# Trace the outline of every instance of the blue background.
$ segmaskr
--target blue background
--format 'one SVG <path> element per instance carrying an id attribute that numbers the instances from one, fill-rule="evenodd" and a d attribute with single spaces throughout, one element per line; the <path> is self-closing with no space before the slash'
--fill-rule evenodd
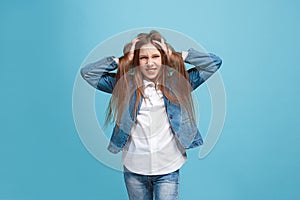
<path id="1" fill-rule="evenodd" d="M 198 150 L 190 150 L 189 159 L 181 171 L 180 199 L 238 200 L 257 199 L 267 200 L 288 199 L 299 199 L 300 170 L 300 132 L 299 123 L 300 105 L 300 91 L 298 82 L 300 70 L 297 60 L 299 56 L 299 12 L 300 4 L 295 0 L 259 0 L 245 1 L 231 0 L 223 1 L 217 0 L 153 1 L 75 1 L 1 0 L 0 5 L 0 57 L 0 84 L 1 106 L 0 117 L 1 122 L 0 159 L 0 199 L 128 199 L 121 173 L 106 167 L 89 154 L 79 139 L 72 116 L 72 93 L 74 81 L 82 62 L 92 49 L 107 38 L 126 30 L 146 26 L 168 28 L 181 32 L 193 38 L 209 51 L 218 54 L 223 60 L 221 72 L 227 93 L 227 117 L 221 137 L 213 151 L 202 161 L 197 158 Z"/>

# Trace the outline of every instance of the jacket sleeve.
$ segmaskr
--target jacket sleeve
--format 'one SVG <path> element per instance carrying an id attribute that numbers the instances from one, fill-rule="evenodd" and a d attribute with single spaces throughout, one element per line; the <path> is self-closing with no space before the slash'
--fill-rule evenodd
<path id="1" fill-rule="evenodd" d="M 118 66 L 113 56 L 111 57 L 107 57 L 95 62 L 88 64 L 81 69 L 80 72 L 83 79 L 87 81 L 90 85 L 97 89 L 108 93 L 112 93 L 115 83 L 115 73 L 110 72 L 118 68 Z"/>
<path id="2" fill-rule="evenodd" d="M 189 64 L 196 66 L 188 70 L 189 78 L 190 83 L 193 89 L 193 90 L 200 86 L 203 83 L 219 69 L 222 63 L 222 60 L 217 56 L 211 53 L 209 53 L 199 52 L 193 49 L 189 49 L 188 52 L 187 56 L 184 61 Z"/>

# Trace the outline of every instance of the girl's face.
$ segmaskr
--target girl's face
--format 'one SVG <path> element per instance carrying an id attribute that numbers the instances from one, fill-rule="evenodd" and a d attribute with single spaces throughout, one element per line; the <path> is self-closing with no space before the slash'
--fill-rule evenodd
<path id="1" fill-rule="evenodd" d="M 155 46 L 150 43 L 144 45 L 140 48 L 139 55 L 139 64 L 141 72 L 146 80 L 155 82 L 157 77 L 161 70 L 162 60 L 160 52 L 159 52 Z"/>

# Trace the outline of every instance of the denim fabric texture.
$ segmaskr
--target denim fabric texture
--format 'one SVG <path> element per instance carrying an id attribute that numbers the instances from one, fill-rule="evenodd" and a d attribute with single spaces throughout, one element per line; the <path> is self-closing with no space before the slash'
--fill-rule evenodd
<path id="1" fill-rule="evenodd" d="M 187 112 L 182 105 L 181 107 L 179 102 L 170 102 L 164 95 L 164 102 L 171 128 L 176 137 L 182 146 L 186 149 L 193 148 L 203 144 L 203 140 L 194 120 L 189 119 Z M 188 73 L 190 84 L 193 90 L 200 86 L 203 83 L 214 73 L 220 68 L 222 61 L 219 57 L 211 53 L 200 52 L 193 49 L 189 49 L 188 54 L 184 61 L 184 62 L 195 66 L 187 71 Z M 91 85 L 97 89 L 111 94 L 116 83 L 115 74 L 112 72 L 118 68 L 113 56 L 111 57 L 107 57 L 96 62 L 87 65 L 81 69 L 81 76 Z M 136 101 L 136 90 L 133 94 L 133 98 L 129 101 L 127 112 L 124 112 L 121 118 L 121 125 L 115 125 L 108 148 L 109 151 L 113 153 L 117 153 L 121 151 L 127 143 L 131 129 L 136 120 L 136 116 L 132 116 L 131 114 Z M 143 98 L 141 98 L 137 112 L 138 113 Z"/>
<path id="2" fill-rule="evenodd" d="M 152 199 L 159 200 L 178 200 L 179 184 L 180 178 L 179 173 L 179 169 L 173 172 L 167 174 L 161 175 L 150 175 L 152 176 L 136 174 L 131 172 L 124 167 L 124 178 L 128 194 L 130 200 L 154 200 Z"/>

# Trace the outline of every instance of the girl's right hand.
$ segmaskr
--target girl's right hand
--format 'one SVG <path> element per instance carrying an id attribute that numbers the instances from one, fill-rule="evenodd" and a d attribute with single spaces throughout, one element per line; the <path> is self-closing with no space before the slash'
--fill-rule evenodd
<path id="1" fill-rule="evenodd" d="M 131 42 L 131 48 L 129 53 L 129 57 L 128 57 L 131 62 L 133 60 L 135 47 L 136 43 L 140 40 L 138 38 L 134 38 Z"/>

